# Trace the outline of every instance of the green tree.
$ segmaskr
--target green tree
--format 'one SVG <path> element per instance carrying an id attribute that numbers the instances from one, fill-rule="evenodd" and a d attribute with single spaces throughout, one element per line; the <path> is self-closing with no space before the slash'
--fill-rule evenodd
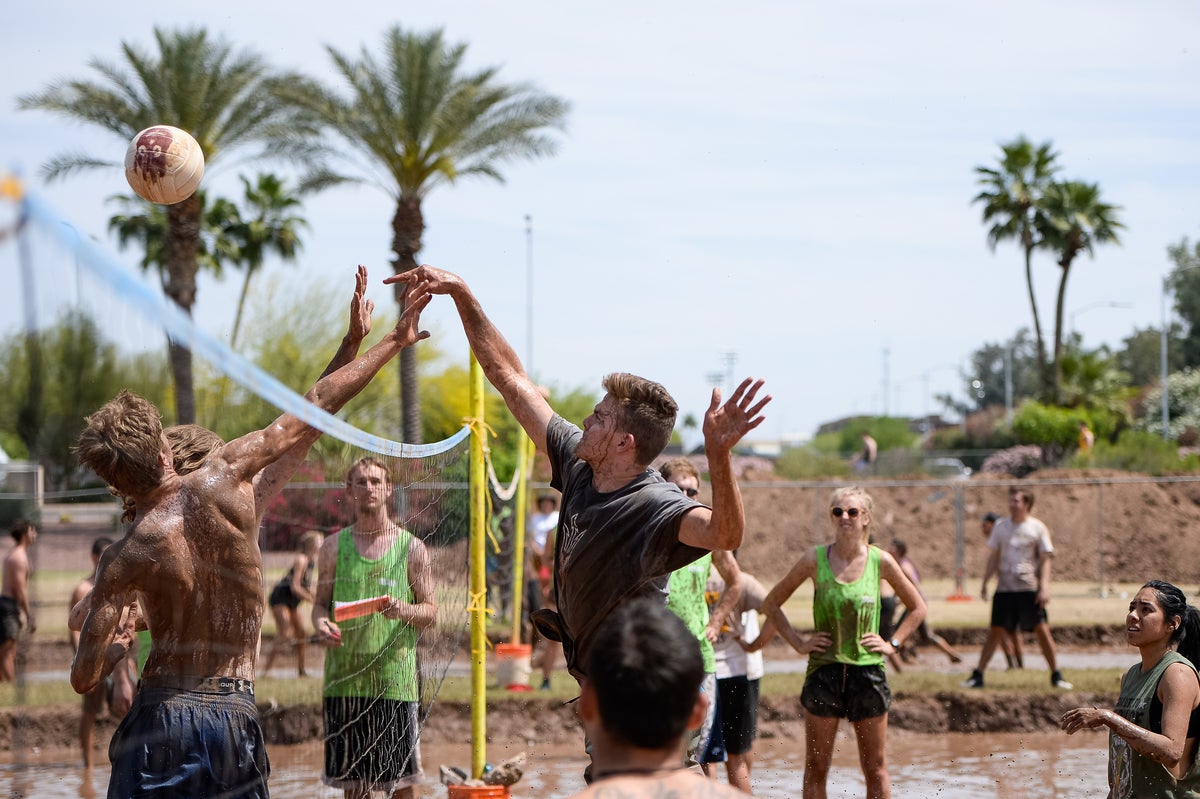
<path id="1" fill-rule="evenodd" d="M 501 166 L 509 162 L 552 155 L 557 145 L 545 132 L 563 127 L 569 104 L 526 84 L 502 84 L 494 67 L 469 73 L 464 64 L 466 45 L 447 43 L 441 30 L 414 34 L 395 26 L 384 33 L 381 59 L 362 49 L 358 58 L 327 48 L 347 94 L 310 82 L 292 84 L 287 95 L 293 103 L 326 123 L 334 141 L 312 145 L 312 155 L 331 159 L 352 153 L 358 160 L 350 159 L 353 176 L 328 168 L 312 173 L 304 186 L 318 188 L 345 181 L 372 182 L 394 199 L 396 205 L 392 220 L 392 269 L 398 274 L 416 268 L 424 229 L 423 200 L 433 188 L 467 177 L 482 177 L 502 181 Z M 404 349 L 399 360 L 404 440 L 417 443 L 422 438 L 416 350 Z M 396 284 L 396 302 L 402 302 L 403 284 Z"/>
<path id="2" fill-rule="evenodd" d="M 1023 327 L 1007 342 L 987 342 L 970 355 L 968 371 L 970 376 L 965 382 L 964 391 L 972 405 L 967 412 L 1005 404 L 1008 378 L 1006 374 L 1011 360 L 1011 379 L 1014 406 L 1019 404 L 1021 400 L 1034 397 L 1038 395 L 1039 377 L 1035 343 L 1028 328 Z"/>
<path id="3" fill-rule="evenodd" d="M 1045 393 L 1051 389 L 1051 378 L 1032 276 L 1032 253 L 1040 244 L 1034 224 L 1035 211 L 1039 208 L 1058 168 L 1056 162 L 1058 154 L 1052 150 L 1052 142 L 1047 141 L 1038 147 L 1023 136 L 1001 146 L 1002 153 L 996 168 L 978 166 L 975 170 L 982 189 L 972 202 L 983 204 L 982 219 L 988 227 L 987 241 L 993 252 L 999 242 L 1011 240 L 1017 242 L 1023 251 L 1027 289 L 1033 319 L 1040 392 Z"/>
<path id="4" fill-rule="evenodd" d="M 122 64 L 93 57 L 90 66 L 98 78 L 53 82 L 45 90 L 19 98 L 19 109 L 42 109 L 103 128 L 125 143 L 146 127 L 167 123 L 188 131 L 197 139 L 210 167 L 231 152 L 256 147 L 262 152 L 279 152 L 286 144 L 314 134 L 292 105 L 278 101 L 277 85 L 298 83 L 297 77 L 273 74 L 260 56 L 246 51 L 235 52 L 227 42 L 211 38 L 204 29 L 172 30 L 154 29 L 157 52 L 149 52 L 127 41 L 121 44 Z M 167 207 L 163 257 L 168 272 L 164 288 L 169 298 L 189 315 L 196 299 L 196 277 L 200 250 L 201 202 L 197 194 Z M 170 342 L 170 361 L 175 382 L 176 416 L 181 423 L 195 420 L 194 389 L 191 354 L 184 344 Z M 43 170 L 48 181 L 83 169 L 120 167 L 119 163 L 82 154 L 66 154 L 53 159 Z"/>
<path id="5" fill-rule="evenodd" d="M 301 245 L 297 231 L 308 226 L 305 219 L 292 213 L 301 205 L 299 198 L 288 190 L 283 181 L 273 174 L 260 173 L 253 184 L 246 176 L 240 176 L 244 188 L 243 213 L 232 213 L 223 230 L 224 236 L 234 245 L 236 254 L 233 259 L 245 270 L 230 340 L 230 348 L 236 348 L 241 328 L 247 295 L 252 279 L 262 267 L 268 254 L 274 253 L 285 263 L 294 262 Z"/>
<path id="6" fill-rule="evenodd" d="M 1174 266 L 1167 278 L 1167 285 L 1174 295 L 1174 309 L 1187 325 L 1186 336 L 1182 342 L 1183 365 L 1191 367 L 1200 366 L 1200 241 L 1192 244 L 1185 238 L 1178 244 L 1168 246 L 1168 255 Z"/>
<path id="7" fill-rule="evenodd" d="M 1145 386 L 1157 383 L 1161 376 L 1161 353 L 1162 347 L 1161 330 L 1151 327 L 1143 329 L 1135 328 L 1134 332 L 1122 340 L 1122 347 L 1114 353 L 1115 365 L 1119 370 L 1128 374 L 1131 386 Z M 1178 346 L 1167 346 L 1168 373 L 1177 371 L 1186 365 L 1182 348 Z M 1168 329 L 1168 341 L 1177 341 L 1181 338 L 1182 328 L 1177 322 L 1172 322 Z"/>
<path id="8" fill-rule="evenodd" d="M 26 333 L 16 334 L 0 341 L 0 429 L 13 429 L 31 383 L 38 379 L 45 387 L 41 422 L 36 431 L 22 431 L 22 443 L 45 469 L 47 487 L 51 490 L 65 490 L 94 483 L 94 478 L 78 469 L 72 449 L 83 426 L 83 418 L 127 386 L 158 404 L 168 396 L 166 361 L 160 356 L 123 354 L 106 338 L 91 318 L 77 311 L 69 311 L 55 324 L 36 333 L 44 357 L 33 362 L 28 356 Z"/>
<path id="9" fill-rule="evenodd" d="M 1055 310 L 1054 365 L 1051 397 L 1061 402 L 1065 297 L 1070 272 L 1076 258 L 1085 252 L 1094 258 L 1094 247 L 1099 244 L 1120 244 L 1117 232 L 1125 227 L 1118 219 L 1120 207 L 1102 201 L 1098 184 L 1079 181 L 1053 182 L 1045 191 L 1040 206 L 1035 212 L 1035 226 L 1043 247 L 1056 253 L 1060 274 Z"/>

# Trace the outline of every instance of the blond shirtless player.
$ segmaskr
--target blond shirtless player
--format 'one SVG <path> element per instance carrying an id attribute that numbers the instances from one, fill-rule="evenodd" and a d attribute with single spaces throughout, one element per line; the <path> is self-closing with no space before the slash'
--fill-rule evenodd
<path id="1" fill-rule="evenodd" d="M 89 691 L 112 667 L 115 655 L 123 654 L 133 640 L 136 619 L 124 611 L 136 598 L 154 638 L 137 699 L 113 740 L 109 797 L 136 795 L 146 785 L 171 786 L 166 795 L 266 797 L 269 766 L 253 696 L 254 663 L 263 614 L 261 554 L 258 547 L 254 475 L 290 451 L 311 429 L 299 419 L 286 413 L 269 426 L 216 448 L 196 471 L 182 477 L 174 470 L 172 452 L 155 406 L 134 394 L 125 391 L 88 418 L 76 450 L 80 460 L 132 502 L 137 511 L 128 534 L 104 552 L 70 677 L 77 692 Z M 397 327 L 361 357 L 318 382 L 308 395 L 321 409 L 338 410 L 402 349 L 429 335 L 418 330 L 419 315 L 427 303 L 414 286 Z"/>

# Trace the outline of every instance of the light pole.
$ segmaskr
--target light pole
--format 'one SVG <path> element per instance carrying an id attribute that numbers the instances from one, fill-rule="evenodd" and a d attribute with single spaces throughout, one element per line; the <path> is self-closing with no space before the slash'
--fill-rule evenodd
<path id="1" fill-rule="evenodd" d="M 1072 335 L 1076 332 L 1075 321 L 1075 317 L 1090 310 L 1103 307 L 1129 309 L 1133 307 L 1132 303 L 1113 301 L 1100 301 L 1088 304 L 1071 312 L 1069 318 L 1069 328 Z"/>
<path id="2" fill-rule="evenodd" d="M 533 374 L 533 274 L 532 241 L 533 234 L 532 227 L 532 218 L 530 214 L 524 216 L 526 237 L 527 295 L 527 356 L 525 366 L 528 373 Z"/>

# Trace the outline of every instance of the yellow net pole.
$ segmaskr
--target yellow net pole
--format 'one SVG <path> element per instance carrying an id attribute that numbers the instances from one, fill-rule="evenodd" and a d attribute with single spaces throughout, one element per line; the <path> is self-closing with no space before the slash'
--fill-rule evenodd
<path id="1" fill-rule="evenodd" d="M 525 542 L 528 496 L 528 480 L 532 458 L 530 452 L 532 441 L 522 433 L 518 443 L 516 495 L 514 512 L 515 516 L 512 569 L 512 617 L 510 641 L 515 644 L 520 643 L 522 639 L 523 604 L 525 581 Z"/>
<path id="2" fill-rule="evenodd" d="M 471 515 L 469 577 L 470 587 L 471 687 L 471 716 L 472 742 L 471 773 L 476 779 L 482 776 L 486 761 L 486 564 L 485 537 L 487 480 L 484 458 L 486 424 L 473 424 L 469 459 Z M 484 419 L 484 380 L 481 367 L 472 352 L 470 359 L 469 382 L 469 398 L 472 417 L 477 420 Z"/>

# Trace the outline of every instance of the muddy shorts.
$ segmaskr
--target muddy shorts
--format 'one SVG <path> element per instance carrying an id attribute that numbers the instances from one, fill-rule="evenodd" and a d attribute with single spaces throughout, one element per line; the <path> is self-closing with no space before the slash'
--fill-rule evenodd
<path id="1" fill-rule="evenodd" d="M 891 696 L 883 666 L 858 666 L 834 663 L 821 666 L 808 676 L 802 689 L 801 700 L 803 707 L 814 716 L 844 718 L 852 722 L 860 721 L 886 714 L 890 706 Z"/>
<path id="2" fill-rule="evenodd" d="M 1018 591 L 1016 592 L 997 592 L 993 598 L 991 626 L 1000 627 L 1010 632 L 1015 631 L 1018 627 L 1025 632 L 1033 631 L 1037 624 L 1049 622 L 1045 608 L 1037 604 L 1037 591 Z"/>
<path id="3" fill-rule="evenodd" d="M 18 636 L 20 628 L 20 612 L 18 603 L 12 597 L 0 596 L 0 642 L 15 640 Z"/>
<path id="4" fill-rule="evenodd" d="M 750 751 L 757 732 L 757 719 L 759 699 L 759 679 L 751 680 L 743 675 L 718 680 L 719 715 L 726 752 L 731 755 L 742 755 Z"/>
<path id="5" fill-rule="evenodd" d="M 418 784 L 422 776 L 420 759 L 417 703 L 373 697 L 325 697 L 323 704 L 325 739 L 325 756 L 324 783 L 332 787 L 353 790 L 369 787 L 388 794 L 400 788 Z"/>
<path id="6" fill-rule="evenodd" d="M 252 691 L 223 693 L 142 686 L 138 690 L 132 706 L 114 734 L 108 751 L 112 767 L 107 798 L 111 799 L 268 799 L 269 760 Z M 250 681 L 239 680 L 232 683 L 253 685 Z"/>

